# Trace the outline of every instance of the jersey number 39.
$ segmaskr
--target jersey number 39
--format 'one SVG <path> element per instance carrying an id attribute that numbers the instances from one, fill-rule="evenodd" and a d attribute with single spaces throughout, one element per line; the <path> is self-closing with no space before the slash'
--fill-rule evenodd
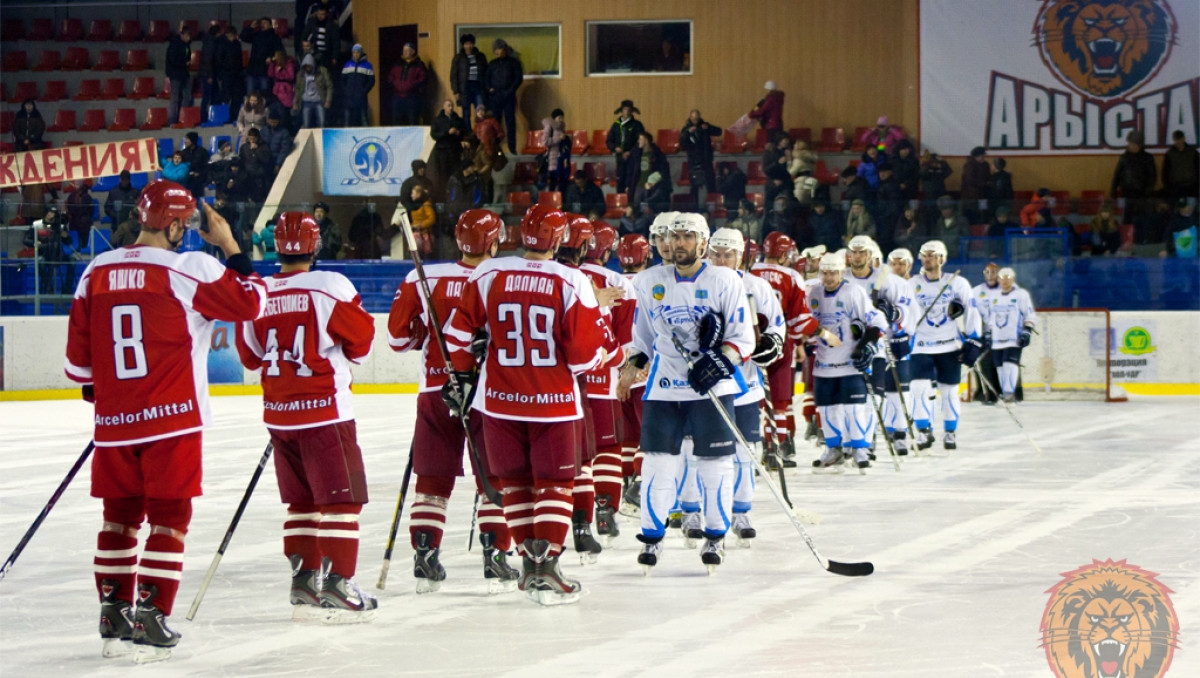
<path id="1" fill-rule="evenodd" d="M 511 330 L 505 332 L 505 337 L 511 342 L 507 346 L 503 343 L 497 343 L 497 360 L 500 365 L 506 367 L 522 367 L 528 364 L 535 367 L 549 367 L 557 364 L 557 355 L 553 332 L 555 321 L 555 310 L 548 307 L 533 305 L 526 310 L 519 303 L 500 303 L 497 308 L 497 323 L 503 325 L 511 325 Z M 527 329 L 525 321 L 527 315 L 528 321 Z"/>

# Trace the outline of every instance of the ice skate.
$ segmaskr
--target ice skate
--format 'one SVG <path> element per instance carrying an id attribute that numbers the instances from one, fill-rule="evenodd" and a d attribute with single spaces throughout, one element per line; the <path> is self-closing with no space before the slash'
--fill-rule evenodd
<path id="1" fill-rule="evenodd" d="M 374 596 L 362 591 L 353 580 L 328 571 L 323 578 L 320 598 L 325 614 L 323 622 L 327 624 L 349 624 L 367 622 L 376 616 L 378 604 Z"/>
<path id="2" fill-rule="evenodd" d="M 293 607 L 292 612 L 293 621 L 320 621 L 324 616 L 320 601 L 320 571 L 316 569 L 306 570 L 300 569 L 303 557 L 298 554 L 294 554 L 288 557 L 292 570 L 292 580 L 289 598 L 290 603 Z"/>
<path id="3" fill-rule="evenodd" d="M 606 499 L 600 499 L 595 512 L 596 524 L 596 533 L 602 537 L 604 545 L 611 545 L 615 537 L 620 534 L 619 524 L 616 516 L 616 512 Z"/>
<path id="4" fill-rule="evenodd" d="M 158 594 L 157 587 L 151 584 L 139 584 L 137 609 L 133 616 L 132 643 L 135 647 L 133 659 L 135 663 L 149 663 L 166 660 L 171 656 L 172 650 L 179 642 L 182 636 L 167 626 L 166 617 L 154 604 Z"/>
<path id="5" fill-rule="evenodd" d="M 581 564 L 595 564 L 598 560 L 598 555 L 602 552 L 603 548 L 599 542 L 595 539 L 591 531 L 591 525 L 583 511 L 576 511 L 573 515 L 573 527 L 572 532 L 575 550 L 579 555 Z"/>
<path id="6" fill-rule="evenodd" d="M 530 554 L 530 550 L 533 539 L 527 539 L 522 545 L 521 549 L 522 561 L 522 568 L 521 573 L 517 581 L 517 586 L 518 590 L 525 591 L 529 588 L 534 578 L 536 565 L 533 560 Z"/>
<path id="7" fill-rule="evenodd" d="M 504 593 L 516 590 L 521 573 L 507 564 L 507 553 L 495 547 L 495 534 L 491 532 L 481 532 L 479 539 L 483 551 L 484 577 L 487 582 L 489 595 Z"/>
<path id="8" fill-rule="evenodd" d="M 734 513 L 731 524 L 730 529 L 735 536 L 739 547 L 748 549 L 751 545 L 751 540 L 756 537 L 756 530 L 752 525 L 748 513 Z"/>
<path id="9" fill-rule="evenodd" d="M 682 519 L 682 529 L 685 540 L 685 547 L 690 549 L 695 548 L 698 542 L 703 536 L 703 521 L 699 512 L 684 512 Z"/>
<path id="10" fill-rule="evenodd" d="M 134 628 L 134 612 L 131 603 L 115 597 L 120 585 L 116 580 L 103 579 L 101 583 L 101 615 L 99 623 L 99 631 L 103 642 L 102 657 L 109 658 L 127 656 L 135 652 L 131 640 Z"/>
<path id="11" fill-rule="evenodd" d="M 795 460 L 796 452 L 794 442 L 791 437 L 787 437 L 781 442 L 779 446 L 781 457 L 781 463 L 784 468 L 796 468 L 797 464 Z"/>
<path id="12" fill-rule="evenodd" d="M 430 547 L 433 535 L 426 531 L 417 531 L 416 536 L 416 549 L 414 555 L 414 576 L 416 580 L 416 593 L 423 594 L 437 591 L 446 577 L 446 572 L 440 561 L 440 548 Z"/>
<path id="13" fill-rule="evenodd" d="M 943 448 L 946 450 L 953 450 L 957 449 L 956 438 L 955 432 L 949 431 L 945 433 L 943 440 Z"/>
<path id="14" fill-rule="evenodd" d="M 628 517 L 635 518 L 640 517 L 640 494 L 641 482 L 640 477 L 626 479 L 622 495 L 619 513 Z"/>
<path id="15" fill-rule="evenodd" d="M 819 429 L 815 417 L 808 420 L 804 437 L 806 441 L 814 441 L 819 439 Z"/>
<path id="16" fill-rule="evenodd" d="M 1016 403 L 1016 398 L 1015 393 L 1008 393 L 1006 394 L 1002 394 L 1001 399 L 1006 403 Z"/>
<path id="17" fill-rule="evenodd" d="M 560 570 L 559 555 L 550 555 L 551 543 L 546 540 L 531 540 L 527 542 L 535 568 L 534 575 L 527 585 L 526 592 L 527 597 L 544 606 L 550 606 L 576 603 L 580 598 L 581 584 L 576 580 L 567 578 Z"/>
<path id="18" fill-rule="evenodd" d="M 705 542 L 701 550 L 701 558 L 710 576 L 715 574 L 717 567 L 723 562 L 724 554 L 724 537 L 706 537 Z"/>
<path id="19" fill-rule="evenodd" d="M 873 459 L 872 459 L 870 454 L 865 449 L 859 448 L 854 451 L 853 459 L 855 466 L 861 475 L 866 475 L 867 469 L 871 468 Z"/>
<path id="20" fill-rule="evenodd" d="M 778 471 L 780 467 L 778 459 L 776 455 L 769 452 L 764 447 L 761 463 L 767 471 L 773 472 Z"/>
<path id="21" fill-rule="evenodd" d="M 835 474 L 842 473 L 842 466 L 843 456 L 841 448 L 826 448 L 825 453 L 819 458 L 812 462 L 813 474 Z"/>
<path id="22" fill-rule="evenodd" d="M 668 517 L 668 527 L 674 529 L 680 529 L 682 526 L 682 512 L 677 510 L 669 512 Z"/>
<path id="23" fill-rule="evenodd" d="M 928 450 L 933 444 L 934 440 L 931 429 L 927 428 L 917 429 L 916 439 L 915 442 L 918 452 Z"/>
<path id="24" fill-rule="evenodd" d="M 908 456 L 909 450 L 906 438 L 900 436 L 903 434 L 897 434 L 893 439 L 893 446 L 897 455 L 897 456 L 904 457 Z"/>
<path id="25" fill-rule="evenodd" d="M 635 537 L 644 544 L 642 552 L 638 554 L 637 561 L 642 568 L 644 575 L 648 576 L 653 567 L 656 566 L 658 558 L 663 551 L 663 546 L 661 540 L 650 541 L 643 535 L 639 534 Z"/>

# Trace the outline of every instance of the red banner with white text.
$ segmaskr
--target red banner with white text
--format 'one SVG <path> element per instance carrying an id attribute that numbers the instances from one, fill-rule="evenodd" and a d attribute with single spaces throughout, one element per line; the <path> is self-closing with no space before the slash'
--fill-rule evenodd
<path id="1" fill-rule="evenodd" d="M 155 172 L 159 169 L 157 139 L 147 138 L 78 146 L 74 146 L 8 154 L 0 154 L 0 187 L 6 188 L 27 185 L 91 179 L 116 175 L 125 170 L 135 173 Z"/>

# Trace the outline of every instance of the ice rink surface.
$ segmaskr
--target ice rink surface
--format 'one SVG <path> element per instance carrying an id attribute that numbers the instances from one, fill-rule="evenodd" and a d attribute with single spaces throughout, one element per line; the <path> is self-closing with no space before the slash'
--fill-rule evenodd
<path id="1" fill-rule="evenodd" d="M 661 563 L 648 578 L 635 563 L 637 525 L 630 522 L 597 564 L 583 567 L 567 552 L 563 569 L 583 582 L 585 594 L 578 605 L 542 609 L 516 593 L 488 597 L 478 548 L 465 550 L 472 507 L 465 478 L 451 502 L 442 558 L 450 576 L 439 593 L 416 596 L 405 522 L 386 591 L 374 590 L 413 427 L 415 395 L 367 395 L 354 399 L 373 500 L 362 514 L 358 583 L 380 595 L 380 618 L 368 625 L 330 627 L 293 623 L 287 599 L 290 572 L 281 551 L 282 507 L 269 465 L 194 623 L 183 619 L 267 441 L 258 397 L 214 398 L 215 425 L 205 433 L 205 496 L 195 501 L 182 584 L 171 624 L 185 636 L 171 661 L 135 669 L 127 660 L 103 660 L 96 630 L 98 612 L 91 568 L 101 504 L 88 496 L 89 469 L 82 471 L 0 587 L 0 673 L 4 676 L 715 676 L 989 677 L 1050 675 L 1038 627 L 1050 587 L 1065 573 L 1097 559 L 1123 559 L 1155 573 L 1170 590 L 1181 628 L 1170 676 L 1200 675 L 1200 398 L 1134 399 L 1127 403 L 1025 403 L 1016 412 L 1043 450 L 1037 454 L 1002 408 L 965 405 L 958 450 L 947 457 L 909 460 L 898 474 L 884 456 L 868 475 L 813 476 L 806 467 L 788 472 L 792 499 L 824 520 L 808 530 L 826 558 L 874 561 L 874 576 L 848 580 L 822 571 L 762 485 L 752 517 L 760 534 L 750 550 L 726 542 L 726 562 L 712 578 L 678 535 L 671 535 Z M 6 557 L 89 440 L 91 407 L 82 402 L 0 402 L 0 548 Z M 805 444 L 800 454 L 803 467 L 816 453 Z"/>

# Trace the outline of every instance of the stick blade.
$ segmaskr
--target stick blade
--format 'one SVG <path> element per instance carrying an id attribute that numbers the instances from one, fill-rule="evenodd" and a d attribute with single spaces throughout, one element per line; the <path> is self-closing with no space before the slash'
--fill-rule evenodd
<path id="1" fill-rule="evenodd" d="M 870 562 L 862 562 L 848 563 L 830 560 L 827 565 L 826 570 L 834 574 L 850 577 L 859 577 L 872 575 L 874 571 L 874 565 Z"/>

